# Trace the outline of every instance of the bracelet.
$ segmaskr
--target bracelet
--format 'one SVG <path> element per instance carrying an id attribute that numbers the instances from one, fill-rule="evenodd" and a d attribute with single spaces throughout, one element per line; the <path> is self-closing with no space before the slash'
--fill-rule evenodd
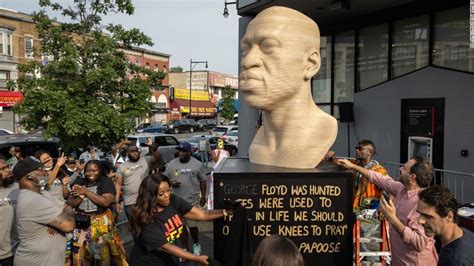
<path id="1" fill-rule="evenodd" d="M 227 217 L 228 215 L 227 211 L 224 209 L 223 208 L 223 213 L 224 217 Z"/>

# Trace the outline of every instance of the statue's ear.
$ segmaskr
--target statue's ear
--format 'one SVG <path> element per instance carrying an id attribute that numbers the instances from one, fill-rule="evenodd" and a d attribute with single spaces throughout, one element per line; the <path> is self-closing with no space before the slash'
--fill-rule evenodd
<path id="1" fill-rule="evenodd" d="M 308 52 L 305 59 L 306 65 L 304 72 L 304 77 L 305 81 L 309 80 L 315 75 L 318 73 L 321 65 L 320 53 L 317 49 L 313 49 L 309 51 Z"/>

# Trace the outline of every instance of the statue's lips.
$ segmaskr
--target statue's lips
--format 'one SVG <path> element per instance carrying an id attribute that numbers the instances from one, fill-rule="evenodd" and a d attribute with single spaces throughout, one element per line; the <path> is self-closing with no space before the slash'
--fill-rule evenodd
<path id="1" fill-rule="evenodd" d="M 260 76 L 253 74 L 249 73 L 245 73 L 245 74 L 240 75 L 240 87 L 238 88 L 247 93 L 252 93 L 255 89 L 255 87 L 259 87 L 259 85 L 263 80 Z"/>

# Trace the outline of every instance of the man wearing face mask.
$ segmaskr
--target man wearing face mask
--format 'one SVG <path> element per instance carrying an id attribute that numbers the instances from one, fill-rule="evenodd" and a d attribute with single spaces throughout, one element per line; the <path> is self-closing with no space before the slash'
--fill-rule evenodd
<path id="1" fill-rule="evenodd" d="M 202 209 L 205 205 L 207 201 L 206 192 L 206 184 L 203 164 L 193 157 L 191 156 L 192 152 L 192 148 L 191 144 L 187 142 L 182 142 L 177 148 L 179 157 L 169 162 L 166 168 L 165 175 L 169 177 L 172 185 L 173 186 L 172 193 L 182 198 L 193 206 Z M 186 224 L 189 228 L 194 243 L 192 253 L 197 256 L 201 254 L 201 247 L 198 240 L 198 222 L 186 219 Z M 187 231 L 186 229 L 181 239 L 181 241 L 185 249 L 188 249 L 188 240 Z"/>
<path id="2" fill-rule="evenodd" d="M 0 159 L 0 265 L 5 266 L 13 266 L 13 258 L 16 248 L 19 243 L 15 215 L 15 209 L 18 199 L 19 190 L 18 183 L 15 183 L 9 166 L 5 160 Z"/>
<path id="3" fill-rule="evenodd" d="M 17 206 L 17 224 L 20 243 L 17 249 L 14 260 L 14 265 L 63 265 L 65 261 L 66 238 L 63 234 L 74 230 L 75 226 L 74 214 L 72 208 L 55 198 L 50 192 L 41 190 L 41 187 L 45 185 L 48 179 L 39 160 L 33 157 L 29 157 L 18 162 L 13 169 L 13 176 L 18 181 L 20 189 Z"/>

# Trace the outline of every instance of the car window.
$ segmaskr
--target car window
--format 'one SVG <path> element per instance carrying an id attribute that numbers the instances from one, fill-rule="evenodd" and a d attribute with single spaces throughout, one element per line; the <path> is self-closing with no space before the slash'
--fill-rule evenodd
<path id="1" fill-rule="evenodd" d="M 209 141 L 210 144 L 216 144 L 216 138 L 210 138 Z"/>
<path id="2" fill-rule="evenodd" d="M 179 143 L 176 138 L 175 138 L 171 136 L 165 136 L 165 138 L 167 145 L 178 145 Z"/>

